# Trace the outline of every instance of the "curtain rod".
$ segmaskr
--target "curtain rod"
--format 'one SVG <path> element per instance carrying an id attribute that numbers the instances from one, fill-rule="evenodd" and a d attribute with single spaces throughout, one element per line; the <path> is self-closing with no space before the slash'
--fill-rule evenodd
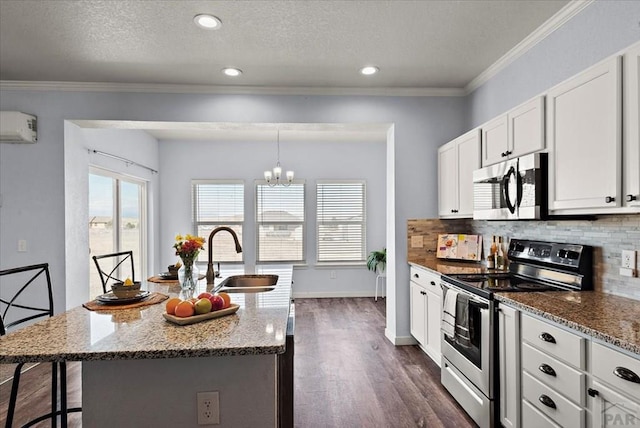
<path id="1" fill-rule="evenodd" d="M 119 160 L 126 163 L 128 165 L 126 166 L 135 165 L 141 167 L 150 171 L 153 173 L 157 174 L 159 172 L 158 171 L 147 166 L 138 163 L 119 156 L 99 151 L 98 150 L 88 149 L 89 153 L 92 153 Z"/>

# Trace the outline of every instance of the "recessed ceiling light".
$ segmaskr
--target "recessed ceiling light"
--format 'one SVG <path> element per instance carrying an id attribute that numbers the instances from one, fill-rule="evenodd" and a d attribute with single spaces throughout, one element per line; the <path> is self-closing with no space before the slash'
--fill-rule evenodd
<path id="1" fill-rule="evenodd" d="M 364 66 L 360 71 L 361 74 L 366 75 L 371 75 L 376 74 L 379 70 L 379 68 L 375 66 Z"/>
<path id="2" fill-rule="evenodd" d="M 237 68 L 233 68 L 229 67 L 230 68 L 226 68 L 222 69 L 222 72 L 226 75 L 232 77 L 236 77 L 241 75 L 243 71 Z"/>
<path id="3" fill-rule="evenodd" d="M 212 15 L 206 14 L 199 14 L 194 17 L 195 24 L 204 29 L 216 29 L 220 28 L 222 24 L 219 18 Z"/>

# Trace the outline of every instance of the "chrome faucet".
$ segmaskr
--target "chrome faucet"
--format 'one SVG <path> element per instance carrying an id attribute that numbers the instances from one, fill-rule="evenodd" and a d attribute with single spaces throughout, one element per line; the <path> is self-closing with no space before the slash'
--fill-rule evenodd
<path id="1" fill-rule="evenodd" d="M 207 284 L 214 284 L 215 273 L 213 265 L 213 247 L 212 249 L 213 238 L 218 232 L 222 231 L 226 231 L 230 233 L 235 241 L 236 251 L 238 253 L 243 252 L 237 236 L 235 232 L 230 228 L 225 226 L 221 226 L 214 229 L 210 234 L 208 240 L 208 261 L 206 277 Z"/>

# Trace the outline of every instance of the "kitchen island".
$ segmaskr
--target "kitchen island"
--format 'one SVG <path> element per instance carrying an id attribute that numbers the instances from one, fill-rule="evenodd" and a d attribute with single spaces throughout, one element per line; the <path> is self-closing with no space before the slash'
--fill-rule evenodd
<path id="1" fill-rule="evenodd" d="M 291 298 L 292 270 L 290 266 L 260 266 L 247 271 L 242 267 L 223 267 L 223 276 L 251 273 L 280 275 L 274 290 L 260 293 L 231 293 L 232 302 L 241 305 L 236 314 L 185 326 L 171 324 L 163 319 L 164 303 L 134 309 L 90 311 L 81 306 L 0 338 L 0 363 L 60 361 L 82 361 L 83 425 L 94 427 L 174 426 L 181 427 L 197 426 L 197 392 L 219 392 L 220 426 L 278 426 L 277 408 L 278 358 L 286 351 L 285 338 Z M 176 285 L 145 282 L 142 289 L 178 296 L 180 289 Z M 195 294 L 212 288 L 200 280 Z M 217 285 L 224 277 L 215 280 Z"/>

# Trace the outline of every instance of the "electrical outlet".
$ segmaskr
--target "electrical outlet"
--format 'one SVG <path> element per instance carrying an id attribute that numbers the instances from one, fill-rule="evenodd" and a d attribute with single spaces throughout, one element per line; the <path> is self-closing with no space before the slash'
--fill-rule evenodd
<path id="1" fill-rule="evenodd" d="M 623 268 L 632 269 L 632 270 L 636 268 L 636 251 L 632 250 L 622 250 L 622 254 L 621 267 Z"/>
<path id="2" fill-rule="evenodd" d="M 213 392 L 197 392 L 197 421 L 198 425 L 216 425 L 220 424 L 219 405 L 219 391 Z"/>
<path id="3" fill-rule="evenodd" d="M 337 271 L 334 270 L 330 271 L 330 279 L 336 279 L 336 272 Z"/>
<path id="4" fill-rule="evenodd" d="M 27 241 L 22 239 L 20 240 L 18 240 L 18 252 L 27 252 Z"/>

